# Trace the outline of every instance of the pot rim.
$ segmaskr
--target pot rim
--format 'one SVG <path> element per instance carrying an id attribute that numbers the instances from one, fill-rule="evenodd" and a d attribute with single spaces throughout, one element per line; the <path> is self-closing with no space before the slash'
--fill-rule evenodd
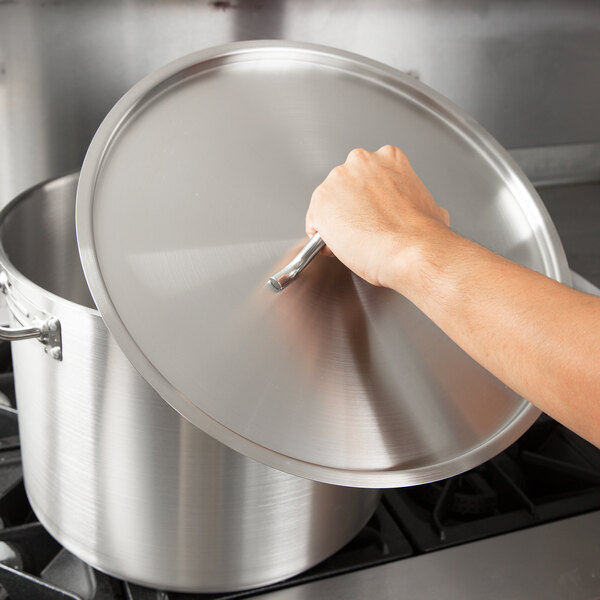
<path id="1" fill-rule="evenodd" d="M 0 270 L 6 271 L 11 284 L 33 305 L 48 310 L 53 310 L 56 305 L 69 309 L 78 310 L 93 317 L 102 318 L 98 308 L 93 309 L 58 295 L 42 287 L 23 274 L 11 261 L 4 246 L 2 237 L 0 234 Z M 9 214 L 17 207 L 24 202 L 35 192 L 48 190 L 55 186 L 62 185 L 73 180 L 77 182 L 79 178 L 79 170 L 74 170 L 61 176 L 49 178 L 35 185 L 28 188 L 19 194 L 3 207 L 0 213 L 0 232 Z M 72 209 L 75 211 L 75 204 Z"/>

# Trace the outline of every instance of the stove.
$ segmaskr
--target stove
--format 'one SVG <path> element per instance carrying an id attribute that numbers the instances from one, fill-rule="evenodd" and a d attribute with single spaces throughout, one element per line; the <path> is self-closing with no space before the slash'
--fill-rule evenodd
<path id="1" fill-rule="evenodd" d="M 415 487 L 386 490 L 373 517 L 357 536 L 336 554 L 310 570 L 284 582 L 254 590 L 220 594 L 182 594 L 150 589 L 128 583 L 99 572 L 81 561 L 57 543 L 36 519 L 25 494 L 21 467 L 16 406 L 9 352 L 6 344 L 0 348 L 0 456 L 0 600 L 231 600 L 276 594 L 285 590 L 306 589 L 303 585 L 327 580 L 340 582 L 340 576 L 369 571 L 386 564 L 418 559 L 422 555 L 444 552 L 451 546 L 458 546 L 551 522 L 600 510 L 600 450 L 544 415 L 514 444 L 498 456 L 474 469 L 449 479 Z"/>

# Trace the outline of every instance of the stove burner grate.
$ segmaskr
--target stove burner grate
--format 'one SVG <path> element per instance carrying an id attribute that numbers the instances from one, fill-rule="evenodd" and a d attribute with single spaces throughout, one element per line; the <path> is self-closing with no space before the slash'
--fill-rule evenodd
<path id="1" fill-rule="evenodd" d="M 383 501 L 419 552 L 426 552 L 499 534 L 595 510 L 600 508 L 600 450 L 577 436 L 548 417 L 543 415 L 524 436 L 497 457 L 470 471 L 444 481 L 409 488 L 386 491 Z"/>

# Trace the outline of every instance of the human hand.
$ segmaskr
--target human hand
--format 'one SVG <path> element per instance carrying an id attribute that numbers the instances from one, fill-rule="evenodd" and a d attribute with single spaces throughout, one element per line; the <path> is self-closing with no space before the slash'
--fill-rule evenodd
<path id="1" fill-rule="evenodd" d="M 413 170 L 406 156 L 397 147 L 385 146 L 373 153 L 357 148 L 348 155 L 345 163 L 332 170 L 322 184 L 314 191 L 306 217 L 306 232 L 311 235 L 318 231 L 327 245 L 323 253 L 332 254 L 358 275 L 372 284 L 397 289 L 396 282 L 418 252 L 423 239 L 438 235 L 440 231 L 449 230 L 449 213 L 437 205 L 429 192 Z"/>

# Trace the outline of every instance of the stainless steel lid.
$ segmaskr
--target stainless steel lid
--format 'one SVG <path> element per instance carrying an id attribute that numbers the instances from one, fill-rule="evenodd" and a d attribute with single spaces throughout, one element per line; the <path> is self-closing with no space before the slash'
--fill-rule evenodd
<path id="1" fill-rule="evenodd" d="M 388 67 L 349 53 L 312 45 L 283 42 L 250 42 L 218 47 L 187 56 L 146 77 L 119 101 L 97 131 L 84 162 L 77 197 L 77 229 L 82 262 L 92 294 L 112 334 L 138 370 L 177 411 L 212 436 L 250 457 L 299 476 L 345 485 L 383 487 L 417 484 L 453 475 L 488 459 L 518 438 L 540 413 L 471 360 L 414 306 L 394 292 L 369 286 L 334 260 L 318 256 L 291 287 L 278 295 L 269 291 L 266 281 L 304 242 L 304 217 L 312 191 L 354 146 L 373 150 L 387 143 L 401 146 L 437 201 L 451 212 L 454 229 L 505 256 L 564 282 L 569 278 L 566 260 L 555 230 L 535 191 L 503 149 L 476 123 L 433 90 Z"/>

